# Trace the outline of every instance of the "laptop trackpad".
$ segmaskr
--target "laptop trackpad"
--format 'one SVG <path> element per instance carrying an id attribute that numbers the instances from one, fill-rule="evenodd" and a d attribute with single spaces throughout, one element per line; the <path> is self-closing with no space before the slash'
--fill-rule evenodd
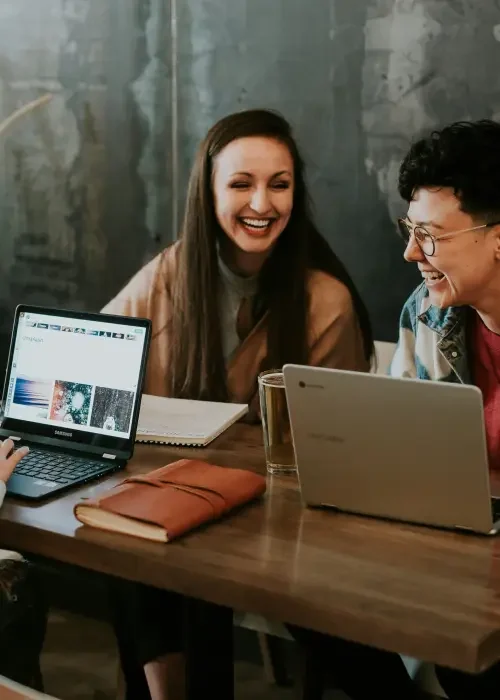
<path id="1" fill-rule="evenodd" d="M 36 498 L 51 492 L 56 489 L 62 486 L 56 482 L 13 474 L 7 482 L 7 494 L 14 495 L 20 495 L 26 498 Z"/>

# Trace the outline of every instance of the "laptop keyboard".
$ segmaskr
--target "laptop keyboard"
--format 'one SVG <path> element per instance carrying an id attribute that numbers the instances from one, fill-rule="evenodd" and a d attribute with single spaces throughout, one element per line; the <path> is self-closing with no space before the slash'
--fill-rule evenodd
<path id="1" fill-rule="evenodd" d="M 28 455 L 22 459 L 15 469 L 14 473 L 64 485 L 88 479 L 112 466 L 111 462 L 103 462 L 65 454 L 30 448 Z"/>

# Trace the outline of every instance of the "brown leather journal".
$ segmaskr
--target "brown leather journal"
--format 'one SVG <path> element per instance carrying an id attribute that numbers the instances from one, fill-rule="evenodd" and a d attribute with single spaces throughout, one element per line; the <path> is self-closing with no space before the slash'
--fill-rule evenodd
<path id="1" fill-rule="evenodd" d="M 230 511 L 262 495 L 266 489 L 266 478 L 249 471 L 216 466 L 203 461 L 183 459 L 146 474 L 131 477 L 98 498 L 81 501 L 75 507 L 75 516 L 82 523 L 106 530 L 128 534 L 156 541 L 167 542 L 203 524 L 221 517 Z"/>

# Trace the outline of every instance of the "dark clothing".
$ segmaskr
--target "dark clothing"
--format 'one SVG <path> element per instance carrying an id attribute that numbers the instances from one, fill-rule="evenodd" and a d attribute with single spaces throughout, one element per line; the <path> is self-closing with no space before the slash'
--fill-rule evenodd
<path id="1" fill-rule="evenodd" d="M 497 663 L 489 669 L 480 674 L 469 674 L 442 667 L 436 667 L 436 675 L 443 689 L 450 700 L 497 700 L 500 696 L 500 663 Z"/>
<path id="2" fill-rule="evenodd" d="M 369 700 L 380 697 L 386 700 L 415 700 L 421 697 L 420 692 L 409 676 L 399 655 L 294 626 L 288 626 L 291 633 L 307 654 L 317 660 L 318 671 L 332 685 L 343 690 L 353 700 Z M 484 672 L 476 675 L 436 666 L 436 675 L 449 700 L 497 700 L 500 696 L 500 662 Z"/>
<path id="3" fill-rule="evenodd" d="M 381 698 L 385 700 L 416 700 L 420 697 L 419 692 L 409 675 L 399 655 L 299 627 L 288 625 L 289 631 L 303 649 L 307 656 L 314 658 L 319 672 L 323 674 L 327 685 L 343 690 L 351 700 L 369 700 Z"/>
<path id="4" fill-rule="evenodd" d="M 150 695 L 143 668 L 145 664 L 169 653 L 178 653 L 183 651 L 183 631 L 184 597 L 175 593 L 124 580 L 115 580 L 110 587 L 110 606 L 126 688 L 126 700 L 150 700 Z"/>
<path id="5" fill-rule="evenodd" d="M 47 608 L 35 567 L 22 559 L 2 558 L 0 562 L 0 674 L 15 681 L 37 689 L 41 689 L 41 677 L 39 659 L 45 635 L 47 614 Z"/>

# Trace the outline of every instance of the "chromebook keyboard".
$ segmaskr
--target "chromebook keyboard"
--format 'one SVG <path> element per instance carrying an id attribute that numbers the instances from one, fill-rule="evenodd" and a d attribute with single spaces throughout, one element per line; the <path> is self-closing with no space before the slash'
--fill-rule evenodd
<path id="1" fill-rule="evenodd" d="M 30 452 L 21 461 L 15 469 L 14 474 L 32 477 L 64 485 L 79 481 L 85 481 L 102 472 L 109 470 L 110 461 L 99 461 L 58 452 L 30 448 Z"/>

